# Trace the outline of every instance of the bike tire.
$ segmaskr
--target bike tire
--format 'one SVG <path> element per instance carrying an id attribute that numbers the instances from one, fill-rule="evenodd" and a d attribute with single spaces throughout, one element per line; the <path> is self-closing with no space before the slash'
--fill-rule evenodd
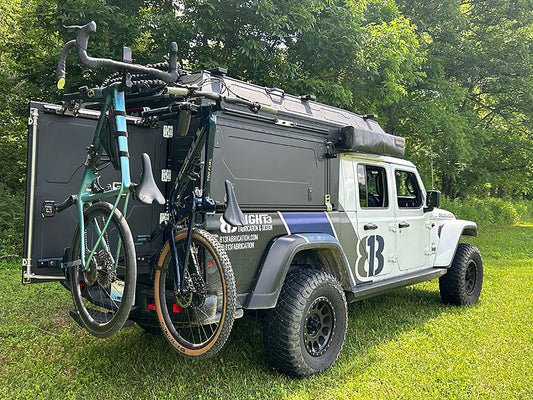
<path id="1" fill-rule="evenodd" d="M 172 258 L 169 243 L 165 245 L 158 259 L 155 273 L 154 286 L 155 305 L 161 329 L 169 343 L 181 354 L 190 358 L 204 358 L 215 355 L 223 346 L 229 337 L 235 317 L 236 294 L 235 281 L 230 261 L 225 251 L 216 238 L 205 230 L 196 228 L 192 232 L 190 260 L 198 266 L 197 275 L 201 276 L 203 283 L 195 282 L 195 288 L 202 287 L 194 296 L 191 304 L 185 307 L 180 306 L 174 291 L 175 279 L 170 267 L 175 265 L 171 262 Z M 183 264 L 188 230 L 184 229 L 177 233 L 174 239 L 176 244 L 179 262 Z"/>
<path id="2" fill-rule="evenodd" d="M 136 262 L 136 256 L 133 238 L 129 227 L 121 212 L 110 204 L 105 202 L 99 202 L 90 206 L 84 213 L 84 222 L 85 228 L 84 237 L 86 248 L 90 250 L 96 243 L 98 236 L 97 232 L 109 218 L 111 219 L 102 240 L 98 245 L 88 269 L 84 270 L 81 265 L 75 265 L 70 268 L 70 279 L 72 298 L 80 320 L 89 333 L 100 338 L 105 338 L 113 335 L 124 326 L 134 302 L 137 273 Z M 80 260 L 80 228 L 79 223 L 74 234 L 71 249 L 71 262 Z"/>

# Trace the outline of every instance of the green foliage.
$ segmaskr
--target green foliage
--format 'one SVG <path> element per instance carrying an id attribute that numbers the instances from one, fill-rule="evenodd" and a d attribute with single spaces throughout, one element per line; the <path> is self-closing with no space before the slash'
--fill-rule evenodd
<path id="1" fill-rule="evenodd" d="M 24 224 L 24 211 L 25 201 L 24 197 L 20 192 L 12 193 L 4 187 L 0 181 L 0 256 L 5 255 L 10 255 L 14 254 L 21 255 Z"/>
<path id="2" fill-rule="evenodd" d="M 533 77 L 531 66 L 531 44 L 533 40 L 533 12 L 529 1 L 508 2 L 503 0 L 434 3 L 409 0 L 397 0 L 400 10 L 416 24 L 427 57 L 422 69 L 428 77 L 409 89 L 409 95 L 385 111 L 387 119 L 386 125 L 409 138 L 411 156 L 418 162 L 431 157 L 436 184 L 450 197 L 471 195 L 483 197 L 490 192 L 491 196 L 510 197 L 530 196 L 533 185 L 533 138 L 531 114 L 533 95 Z"/>
<path id="3" fill-rule="evenodd" d="M 419 165 L 426 181 L 431 181 L 449 197 L 533 197 L 533 138 L 531 114 L 533 107 L 533 77 L 531 65 L 531 44 L 533 40 L 533 14 L 529 0 L 507 0 L 427 2 L 412 0 L 281 0 L 225 0 L 160 0 L 4 0 L 0 6 L 0 152 L 3 162 L 0 168 L 0 179 L 9 190 L 24 191 L 25 147 L 27 107 L 28 100 L 56 101 L 61 99 L 53 78 L 59 49 L 71 37 L 62 26 L 96 20 L 99 29 L 89 43 L 89 55 L 119 59 L 122 45 L 132 46 L 134 61 L 143 63 L 160 61 L 172 39 L 178 43 L 182 64 L 190 69 L 227 67 L 231 76 L 269 87 L 280 87 L 293 94 L 315 94 L 319 101 L 362 113 L 377 113 L 386 131 L 408 137 L 407 156 Z M 72 91 L 83 85 L 98 84 L 111 70 L 92 71 L 82 66 L 74 54 L 67 59 L 67 90 Z"/>
<path id="4" fill-rule="evenodd" d="M 480 199 L 471 197 L 464 199 L 457 198 L 452 201 L 444 197 L 441 206 L 445 209 L 452 212 L 462 219 L 474 221 L 479 225 L 485 227 L 493 225 L 506 225 L 515 224 L 526 219 L 530 218 L 533 213 L 533 202 L 529 201 L 516 202 L 512 202 L 497 198 L 490 198 Z"/>
<path id="5" fill-rule="evenodd" d="M 21 30 L 15 20 L 15 15 L 21 11 L 22 2 L 18 0 L 5 1 L 0 4 L 0 155 L 1 159 L 0 168 L 0 182 L 4 184 L 1 188 L 3 193 L 6 189 L 10 193 L 14 191 L 22 192 L 24 188 L 23 181 L 26 153 L 25 127 L 24 123 L 27 119 L 27 109 L 22 104 L 23 95 L 19 94 L 18 89 L 24 84 L 17 79 L 16 62 L 10 55 L 9 49 L 13 40 L 19 35 Z"/>

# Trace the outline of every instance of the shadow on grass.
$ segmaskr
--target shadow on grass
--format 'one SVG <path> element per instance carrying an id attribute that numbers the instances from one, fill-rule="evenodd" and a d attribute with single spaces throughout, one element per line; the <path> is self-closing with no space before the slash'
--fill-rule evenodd
<path id="1" fill-rule="evenodd" d="M 77 353 L 77 365 L 84 365 L 84 374 L 99 375 L 102 370 L 113 371 L 110 382 L 138 382 L 142 379 L 149 383 L 155 375 L 159 383 L 164 382 L 168 389 L 177 388 L 192 393 L 213 393 L 220 390 L 224 393 L 232 393 L 240 382 L 246 381 L 247 391 L 256 386 L 263 394 L 267 389 L 264 382 L 274 379 L 290 385 L 297 385 L 298 381 L 289 379 L 272 370 L 267 364 L 262 343 L 262 324 L 259 317 L 247 316 L 236 321 L 230 337 L 222 351 L 215 357 L 204 360 L 192 360 L 184 358 L 172 349 L 162 335 L 145 332 L 137 326 L 120 332 L 115 340 L 91 340 L 84 350 Z M 377 297 L 357 302 L 349 305 L 349 327 L 343 356 L 339 359 L 339 364 L 352 359 L 381 344 L 397 338 L 403 333 L 416 328 L 450 309 L 442 304 L 438 292 L 414 287 L 399 290 Z"/>
<path id="2" fill-rule="evenodd" d="M 349 329 L 347 341 L 354 343 L 361 352 L 368 348 L 393 339 L 399 335 L 424 324 L 429 320 L 437 317 L 450 308 L 442 303 L 437 289 L 423 289 L 415 286 L 398 290 L 375 297 L 350 304 L 349 309 Z M 426 287 L 434 283 L 424 283 Z"/>

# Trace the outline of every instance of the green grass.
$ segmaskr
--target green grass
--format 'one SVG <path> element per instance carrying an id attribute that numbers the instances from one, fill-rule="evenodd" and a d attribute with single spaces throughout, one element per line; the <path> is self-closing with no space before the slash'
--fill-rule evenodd
<path id="1" fill-rule="evenodd" d="M 279 398 L 300 399 L 533 399 L 533 223 L 484 229 L 479 237 L 469 240 L 480 248 L 485 264 L 485 280 L 480 303 L 470 307 L 445 306 L 440 301 L 437 281 L 429 282 L 349 305 L 349 331 L 343 352 L 336 366 L 322 375 L 301 380 L 290 379 L 273 371 L 267 364 L 262 346 L 261 323 L 253 318 L 244 318 L 237 321 L 228 343 L 218 357 L 199 361 L 185 359 L 176 354 L 161 335 L 148 334 L 138 327 L 124 329 L 112 338 L 102 340 L 91 337 L 68 317 L 68 310 L 72 307 L 69 293 L 56 283 L 21 286 L 19 262 L 0 261 L 0 398 L 5 399 L 70 399 L 127 399 L 131 398 L 178 399 L 275 399 Z"/>

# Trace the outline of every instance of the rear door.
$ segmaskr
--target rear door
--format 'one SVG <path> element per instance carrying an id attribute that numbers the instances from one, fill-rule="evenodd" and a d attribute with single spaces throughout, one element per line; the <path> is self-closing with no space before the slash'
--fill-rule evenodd
<path id="1" fill-rule="evenodd" d="M 361 282 L 373 282 L 389 278 L 397 271 L 396 260 L 396 254 L 395 209 L 391 195 L 393 182 L 390 175 L 390 169 L 387 163 L 377 161 L 375 162 L 355 162 L 354 165 L 357 182 L 357 225 L 359 240 L 357 247 L 357 260 L 356 271 L 357 279 Z"/>
<path id="2" fill-rule="evenodd" d="M 44 217 L 47 202 L 60 203 L 70 195 L 78 192 L 83 172 L 83 166 L 87 152 L 86 148 L 91 143 L 99 111 L 80 109 L 76 116 L 60 115 L 60 105 L 32 102 L 30 106 L 25 226 L 22 279 L 24 283 L 44 282 L 64 279 L 62 260 L 65 248 L 70 247 L 72 236 L 77 223 L 76 207 L 71 207 L 51 217 Z M 141 173 L 141 152 L 150 154 L 155 178 L 164 193 L 164 185 L 161 181 L 161 170 L 166 166 L 166 139 L 162 138 L 162 127 L 152 128 L 134 125 L 133 117 L 128 117 L 129 145 L 131 157 L 131 171 L 132 179 L 137 180 Z M 146 259 L 159 250 L 160 243 L 156 241 L 147 243 L 146 239 L 158 224 L 162 207 L 144 205 L 133 200 L 128 208 L 127 219 L 134 237 L 138 259 Z M 110 166 L 102 170 L 102 183 L 120 181 L 120 174 Z"/>

